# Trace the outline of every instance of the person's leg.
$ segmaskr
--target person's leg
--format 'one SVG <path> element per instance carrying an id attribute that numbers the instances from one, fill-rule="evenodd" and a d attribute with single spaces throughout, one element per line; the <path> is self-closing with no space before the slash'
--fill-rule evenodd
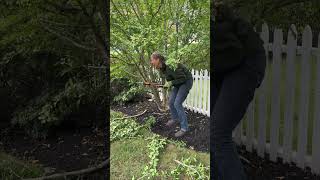
<path id="1" fill-rule="evenodd" d="M 254 93 L 258 83 L 258 79 L 256 74 L 249 72 L 247 68 L 244 66 L 225 76 L 223 80 L 221 88 L 213 109 L 212 135 L 213 161 L 217 172 L 212 172 L 218 176 L 218 180 L 243 180 L 247 179 L 242 164 L 240 160 L 235 146 L 232 140 L 232 132 L 243 117 L 249 104 L 252 100 L 254 96 Z"/>
<path id="2" fill-rule="evenodd" d="M 213 179 L 213 180 L 217 180 L 218 178 L 218 176 L 217 171 L 218 173 L 216 161 L 214 158 L 216 156 L 213 156 L 214 150 L 213 143 L 212 138 L 213 140 L 213 109 L 215 105 L 217 99 L 219 95 L 221 86 L 223 79 L 223 78 L 218 76 L 215 74 L 212 79 L 211 93 L 211 97 L 210 102 L 211 102 L 210 113 L 210 151 L 211 156 L 210 157 L 210 177 L 214 178 Z"/>
<path id="3" fill-rule="evenodd" d="M 188 126 L 187 117 L 185 111 L 183 107 L 183 103 L 187 97 L 189 92 L 192 87 L 193 83 L 193 79 L 189 80 L 185 83 L 179 86 L 178 92 L 176 98 L 174 102 L 174 106 L 177 111 L 180 123 L 181 130 L 186 131 L 188 130 Z"/>
<path id="4" fill-rule="evenodd" d="M 171 115 L 171 120 L 178 121 L 179 118 L 178 113 L 174 105 L 175 100 L 178 92 L 178 88 L 174 87 L 173 87 L 170 93 L 169 100 L 169 107 Z"/>

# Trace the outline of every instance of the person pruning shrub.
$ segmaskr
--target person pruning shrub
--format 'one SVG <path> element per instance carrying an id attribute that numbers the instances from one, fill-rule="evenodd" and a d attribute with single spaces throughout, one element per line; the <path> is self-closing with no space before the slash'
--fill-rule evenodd
<path id="1" fill-rule="evenodd" d="M 220 0 L 216 0 L 214 5 L 213 12 L 214 16 L 211 22 L 211 26 L 213 30 L 211 42 L 213 53 L 212 51 L 213 68 L 211 71 L 213 74 L 212 105 L 211 124 L 210 128 L 211 136 L 210 144 L 211 158 L 211 169 L 213 180 L 246 180 L 247 178 L 241 162 L 237 153 L 237 149 L 232 140 L 232 133 L 245 114 L 248 106 L 253 99 L 256 90 L 260 85 L 264 77 L 266 65 L 266 57 L 263 42 L 250 24 L 243 19 L 236 16 L 231 7 L 225 2 Z"/>
<path id="2" fill-rule="evenodd" d="M 180 130 L 175 133 L 175 137 L 180 137 L 184 135 L 189 130 L 187 118 L 183 105 L 183 103 L 187 97 L 191 88 L 193 84 L 193 78 L 191 72 L 187 68 L 187 67 L 180 63 L 178 63 L 176 69 L 174 69 L 165 63 L 165 57 L 158 52 L 154 52 L 151 56 L 151 65 L 160 71 L 161 76 L 166 79 L 166 83 L 162 86 L 165 88 L 170 89 L 169 106 L 171 115 L 171 119 L 166 123 L 166 126 L 171 127 L 179 122 L 180 124 Z M 151 85 L 154 83 L 146 83 Z"/>

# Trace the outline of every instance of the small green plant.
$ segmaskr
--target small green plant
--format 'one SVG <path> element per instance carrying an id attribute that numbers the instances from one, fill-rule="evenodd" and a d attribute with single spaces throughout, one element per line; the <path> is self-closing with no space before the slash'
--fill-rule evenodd
<path id="1" fill-rule="evenodd" d="M 78 82 L 70 79 L 63 89 L 56 91 L 53 90 L 37 97 L 29 101 L 26 105 L 26 107 L 21 107 L 15 111 L 13 115 L 12 122 L 14 125 L 18 125 L 24 128 L 27 133 L 33 137 L 37 138 L 42 137 L 46 137 L 48 132 L 51 127 L 58 125 L 63 121 L 65 117 L 73 112 L 77 111 L 82 103 L 88 103 L 88 98 L 89 94 L 87 93 L 88 89 L 88 83 Z"/>
<path id="2" fill-rule="evenodd" d="M 122 91 L 120 94 L 114 97 L 113 101 L 119 103 L 123 103 L 131 101 L 137 96 L 142 94 L 145 93 L 145 89 L 144 88 L 140 86 L 135 85 L 133 86 L 132 86 L 127 90 Z"/>
<path id="3" fill-rule="evenodd" d="M 147 146 L 150 151 L 149 155 L 148 155 L 150 159 L 149 164 L 145 166 L 144 170 L 140 179 L 144 178 L 151 179 L 155 177 L 159 176 L 159 174 L 157 170 L 157 166 L 159 161 L 159 156 L 162 149 L 164 149 L 165 146 L 167 142 L 165 138 L 161 138 L 160 135 L 155 134 L 150 138 L 151 140 L 151 141 Z"/>
<path id="4" fill-rule="evenodd" d="M 188 158 L 183 158 L 179 161 L 175 160 L 176 163 L 178 164 L 176 168 L 169 172 L 163 172 L 164 176 L 170 177 L 176 180 L 179 180 L 183 174 L 183 176 L 191 177 L 194 179 L 199 179 L 203 180 L 206 179 L 210 179 L 210 169 L 197 161 L 196 157 L 190 157 Z"/>
<path id="5" fill-rule="evenodd" d="M 156 118 L 154 116 L 150 116 L 144 119 L 144 125 L 150 130 L 152 126 L 156 123 Z"/>
<path id="6" fill-rule="evenodd" d="M 122 139 L 126 139 L 135 137 L 139 136 L 139 135 L 141 131 L 140 131 L 143 127 L 144 126 L 140 125 L 137 123 L 132 119 L 128 118 L 124 118 L 123 114 L 117 113 L 112 111 L 111 113 L 110 130 L 110 138 L 111 142 Z"/>
<path id="7" fill-rule="evenodd" d="M 186 143 L 182 141 L 174 140 L 170 140 L 169 138 L 168 143 L 170 143 L 180 148 L 182 148 L 186 147 Z"/>

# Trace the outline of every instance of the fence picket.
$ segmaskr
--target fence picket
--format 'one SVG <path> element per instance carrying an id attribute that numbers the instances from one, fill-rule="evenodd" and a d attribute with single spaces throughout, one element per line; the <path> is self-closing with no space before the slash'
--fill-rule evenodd
<path id="1" fill-rule="evenodd" d="M 291 31 L 289 31 L 288 36 L 287 46 L 288 46 L 287 50 L 286 69 L 286 77 L 285 83 L 286 83 L 285 87 L 286 95 L 285 103 L 284 126 L 283 147 L 283 158 L 284 162 L 290 162 L 291 155 L 292 151 L 293 133 L 293 123 L 294 115 L 295 83 L 295 65 L 297 44 L 297 40 L 293 35 Z M 291 27 L 292 31 L 297 34 L 297 32 L 296 28 L 293 24 Z"/>
<path id="2" fill-rule="evenodd" d="M 233 132 L 233 136 L 234 140 L 237 144 L 241 144 L 241 125 L 240 125 L 242 121 L 238 124 L 238 125 Z"/>
<path id="3" fill-rule="evenodd" d="M 193 111 L 195 111 L 195 103 L 194 105 L 196 93 L 195 92 L 196 82 L 195 71 L 196 70 L 192 69 L 193 80 L 194 80 L 192 89 L 192 93 L 190 105 L 190 109 Z"/>
<path id="4" fill-rule="evenodd" d="M 208 91 L 210 91 L 210 87 L 208 87 L 208 82 L 207 78 L 208 76 L 208 71 L 206 70 L 204 70 L 204 81 L 206 85 L 204 88 L 205 93 L 204 94 L 203 98 L 204 104 L 203 102 L 204 107 L 203 105 L 204 114 L 208 115 L 207 114 L 207 110 L 208 112 L 207 106 L 208 108 L 208 101 L 207 103 L 208 98 L 205 97 L 208 97 Z"/>
<path id="5" fill-rule="evenodd" d="M 279 133 L 280 111 L 280 65 L 282 56 L 281 55 L 281 48 L 283 39 L 283 35 L 282 30 L 276 29 L 275 31 L 273 47 L 273 52 L 272 73 L 272 99 L 271 114 L 270 145 L 270 160 L 275 161 L 277 157 L 277 153 L 279 142 Z"/>
<path id="6" fill-rule="evenodd" d="M 195 82 L 196 86 L 195 87 L 195 102 L 194 104 L 195 108 L 195 112 L 198 113 L 199 111 L 198 105 L 199 97 L 199 72 L 197 69 L 195 72 L 196 81 Z"/>
<path id="7" fill-rule="evenodd" d="M 257 153 L 260 157 L 264 157 L 265 148 L 266 144 L 266 122 L 267 110 L 266 101 L 267 101 L 266 97 L 267 87 L 266 83 L 267 83 L 266 77 L 267 77 L 269 73 L 266 71 L 265 77 L 263 81 L 259 90 L 259 100 L 258 98 L 259 106 L 259 110 L 258 115 L 259 113 L 258 124 L 258 132 L 257 139 L 258 137 L 257 147 Z M 267 58 L 268 60 L 268 56 L 267 45 L 269 41 L 269 31 L 268 26 L 265 22 L 262 26 L 262 33 L 260 34 L 261 38 L 264 42 L 264 46 Z M 268 62 L 267 65 L 268 67 Z"/>
<path id="8" fill-rule="evenodd" d="M 312 147 L 312 167 L 314 173 L 320 174 L 320 146 L 319 139 L 318 139 L 320 136 L 320 110 L 319 112 L 320 106 L 320 53 L 318 53 L 317 56 L 316 65 L 317 69 L 316 78 L 315 100 L 314 104 L 315 103 L 314 107 L 315 107 L 313 123 L 313 128 Z M 319 32 L 318 39 L 318 48 L 320 48 L 320 34 Z"/>
<path id="9" fill-rule="evenodd" d="M 203 114 L 204 113 L 203 106 L 203 95 L 204 97 L 203 88 L 203 76 L 204 78 L 203 74 L 203 70 L 201 68 L 199 75 L 199 91 L 198 95 L 199 99 L 198 104 L 199 113 Z"/>
<path id="10" fill-rule="evenodd" d="M 250 152 L 252 152 L 253 141 L 254 131 L 254 99 L 250 104 L 248 110 L 247 122 L 246 137 L 246 150 Z"/>
<path id="11" fill-rule="evenodd" d="M 301 71 L 302 75 L 301 80 L 300 109 L 299 123 L 298 140 L 297 162 L 298 166 L 303 168 L 305 164 L 305 160 L 307 141 L 307 130 L 308 120 L 309 98 L 309 94 L 310 68 L 310 63 L 312 44 L 312 34 L 310 26 L 307 26 L 304 31 L 303 33 L 302 44 L 302 55 L 301 66 L 302 70 Z"/>

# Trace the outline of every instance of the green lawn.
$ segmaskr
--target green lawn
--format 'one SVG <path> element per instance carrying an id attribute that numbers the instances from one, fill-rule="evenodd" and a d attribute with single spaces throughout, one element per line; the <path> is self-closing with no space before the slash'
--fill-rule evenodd
<path id="1" fill-rule="evenodd" d="M 137 138 L 135 139 L 124 140 L 122 141 L 117 141 L 111 144 L 111 163 L 110 170 L 111 174 L 110 179 L 130 179 L 133 177 L 139 178 L 142 174 L 144 168 L 148 163 L 150 159 L 147 155 L 149 150 L 146 147 L 147 141 L 143 138 Z M 168 144 L 165 149 L 165 150 L 161 152 L 159 165 L 158 166 L 158 171 L 170 171 L 174 169 L 178 164 L 173 160 L 178 160 L 184 157 L 195 157 L 206 166 L 209 167 L 210 164 L 209 159 L 209 153 L 200 153 L 190 149 L 178 147 L 172 144 Z"/>
<path id="2" fill-rule="evenodd" d="M 295 65 L 296 70 L 294 106 L 293 135 L 293 149 L 297 151 L 298 135 L 298 128 L 299 124 L 298 123 L 300 103 L 301 81 L 302 72 L 301 67 L 301 57 L 297 57 Z M 312 147 L 313 119 L 315 109 L 314 108 L 315 85 L 316 69 L 316 59 L 313 57 L 310 64 L 310 87 L 309 106 L 308 111 L 309 115 L 308 122 L 308 135 L 307 150 L 308 154 L 311 154 Z M 280 93 L 280 114 L 281 114 L 280 118 L 279 141 L 280 145 L 283 145 L 284 125 L 285 101 L 287 88 L 285 87 L 286 81 L 285 77 L 286 69 L 286 62 L 282 60 L 281 65 Z M 272 82 L 271 75 L 272 77 L 272 68 L 269 64 L 266 71 L 267 73 L 266 79 L 267 85 L 267 108 L 268 106 L 267 113 L 267 137 L 266 135 L 267 142 L 270 142 L 270 134 L 271 118 L 271 114 Z M 258 133 L 258 126 L 259 108 L 257 95 L 260 95 L 258 90 L 255 97 L 255 126 L 254 137 L 258 138 L 257 137 Z M 245 116 L 243 123 L 244 130 L 244 134 L 246 134 L 246 129 L 247 121 Z"/>
<path id="3" fill-rule="evenodd" d="M 30 178 L 39 177 L 43 175 L 43 169 L 39 166 L 23 162 L 9 155 L 2 152 L 0 152 L 0 179 L 7 180 L 13 180 L 25 178 Z"/>
<path id="4" fill-rule="evenodd" d="M 151 158 L 149 157 L 150 151 L 148 145 L 150 142 L 149 138 L 153 136 L 154 134 L 148 130 L 147 132 L 145 128 L 143 128 L 136 137 L 125 138 L 125 136 L 120 140 L 112 141 L 111 145 L 110 178 L 113 179 L 132 179 L 134 176 L 136 180 L 142 176 L 145 166 L 149 165 Z M 163 179 L 169 178 L 161 176 L 162 172 L 171 172 L 177 168 L 178 164 L 175 160 L 179 161 L 184 158 L 195 158 L 197 163 L 202 163 L 205 167 L 209 168 L 210 163 L 209 159 L 209 153 L 205 153 L 197 152 L 193 150 L 189 149 L 177 142 L 168 140 L 166 145 L 160 152 L 158 156 L 159 160 L 156 170 L 161 175 L 153 179 Z M 181 174 L 179 179 L 193 179 L 185 174 Z M 125 131 L 129 129 L 117 129 L 111 131 L 115 134 L 118 133 L 114 131 Z M 120 117 L 118 116 L 112 115 L 111 117 Z M 116 114 L 112 110 L 111 114 Z M 121 127 L 120 125 L 116 125 L 117 127 Z"/>

